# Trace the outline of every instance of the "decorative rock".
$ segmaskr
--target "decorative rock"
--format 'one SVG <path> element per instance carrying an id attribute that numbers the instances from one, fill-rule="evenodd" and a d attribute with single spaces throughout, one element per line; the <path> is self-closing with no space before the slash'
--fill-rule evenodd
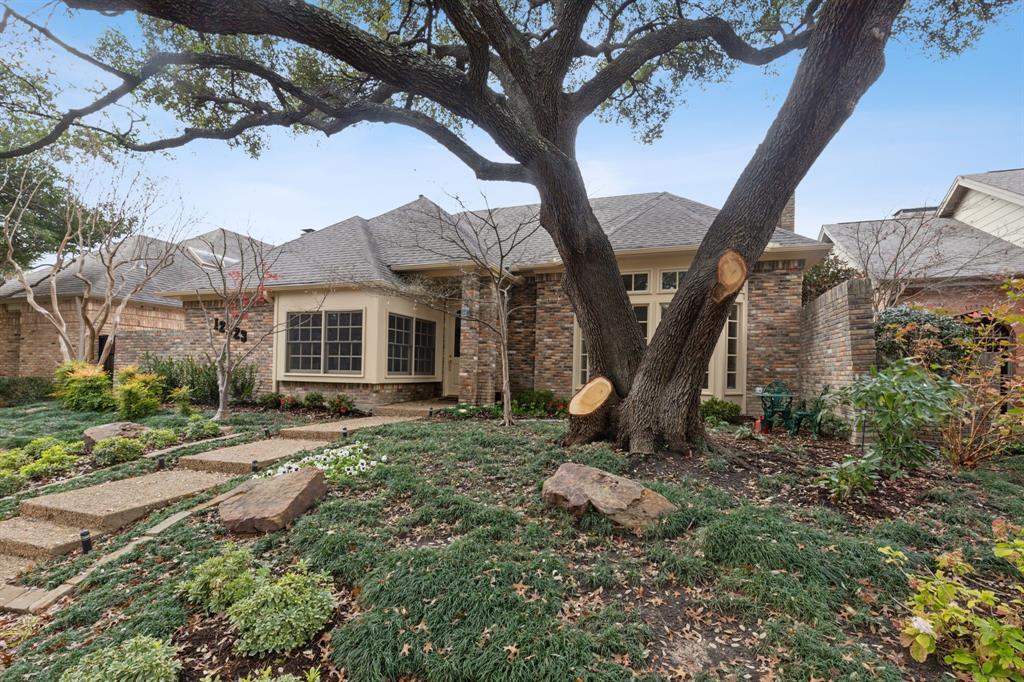
<path id="1" fill-rule="evenodd" d="M 636 531 L 640 531 L 658 518 L 677 510 L 678 508 L 661 495 L 631 480 L 588 466 L 572 463 L 563 463 L 555 474 L 544 482 L 542 490 L 543 499 L 548 504 L 562 508 L 579 517 L 591 508 L 618 524 Z"/>
<path id="2" fill-rule="evenodd" d="M 219 510 L 221 521 L 227 529 L 239 533 L 272 532 L 285 527 L 312 506 L 314 502 L 325 495 L 327 490 L 324 474 L 320 469 L 305 468 L 291 473 L 256 482 L 251 488 L 221 503 Z"/>
<path id="3" fill-rule="evenodd" d="M 86 453 L 91 452 L 95 444 L 99 441 L 108 438 L 117 436 L 134 438 L 139 436 L 148 429 L 146 426 L 132 422 L 115 422 L 87 428 L 83 434 L 83 438 Z"/>

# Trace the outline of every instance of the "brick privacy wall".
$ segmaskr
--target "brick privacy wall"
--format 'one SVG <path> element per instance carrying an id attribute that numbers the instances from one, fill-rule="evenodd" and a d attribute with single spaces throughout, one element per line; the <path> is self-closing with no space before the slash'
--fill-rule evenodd
<path id="1" fill-rule="evenodd" d="M 537 285 L 535 278 L 529 277 L 524 279 L 513 288 L 510 299 L 511 310 L 509 324 L 510 331 L 509 354 L 510 380 L 513 394 L 534 388 L 534 371 L 536 360 L 536 319 Z"/>
<path id="2" fill-rule="evenodd" d="M 459 365 L 459 401 L 477 405 L 494 403 L 496 387 L 501 385 L 495 380 L 498 369 L 497 349 L 493 334 L 480 320 L 493 318 L 494 313 L 493 304 L 483 299 L 481 279 L 475 275 L 466 275 L 462 281 L 462 306 L 466 313 L 461 324 L 461 343 Z"/>
<path id="3" fill-rule="evenodd" d="M 364 410 L 392 403 L 428 399 L 440 397 L 442 384 L 438 382 L 371 384 L 330 383 L 324 382 L 280 381 L 278 390 L 283 394 L 302 397 L 311 392 L 318 392 L 329 398 L 338 394 L 345 394 L 354 398 L 358 406 Z"/>
<path id="4" fill-rule="evenodd" d="M 833 391 L 852 384 L 856 377 L 868 374 L 876 359 L 870 282 L 857 278 L 837 285 L 806 305 L 802 311 L 800 350 L 801 356 L 802 391 L 805 396 L 817 395 L 826 384 Z"/>
<path id="5" fill-rule="evenodd" d="M 0 375 L 19 376 L 49 376 L 62 360 L 58 335 L 52 324 L 36 311 L 23 306 L 20 310 L 11 310 L 0 316 L 4 329 L 0 338 L 5 348 L 0 353 Z M 182 330 L 184 322 L 184 314 L 180 309 L 131 303 L 123 311 L 117 335 L 143 329 L 169 329 Z M 78 306 L 74 299 L 66 299 L 59 302 L 58 309 L 67 326 L 67 332 L 73 343 L 78 344 L 80 331 Z M 99 304 L 92 302 L 85 312 L 91 319 L 98 314 Z M 99 334 L 104 335 L 109 329 L 109 323 Z"/>
<path id="6" fill-rule="evenodd" d="M 759 397 L 755 393 L 755 388 L 764 386 L 774 380 L 780 380 L 795 388 L 800 388 L 800 358 L 802 281 L 804 265 L 801 259 L 757 262 L 747 282 L 747 320 L 746 403 L 744 414 L 759 415 L 761 408 Z"/>
<path id="7" fill-rule="evenodd" d="M 207 319 L 199 302 L 185 301 L 183 316 L 183 330 L 136 329 L 119 333 L 116 341 L 115 352 L 115 369 L 138 364 L 146 353 L 161 357 L 168 357 L 179 360 L 189 356 L 198 359 L 210 357 L 214 352 L 209 340 Z M 254 306 L 249 312 L 248 316 L 240 326 L 248 332 L 248 341 L 244 344 L 236 340 L 231 340 L 233 353 L 243 353 L 255 348 L 245 359 L 245 363 L 253 363 L 258 367 L 256 393 L 263 393 L 272 391 L 273 307 L 272 301 Z M 211 306 L 210 317 L 217 317 Z M 224 338 L 219 334 L 215 334 L 215 339 Z"/>
<path id="8" fill-rule="evenodd" d="M 533 383 L 535 390 L 550 390 L 559 395 L 567 395 L 572 393 L 573 341 L 573 314 L 571 305 L 564 292 L 561 274 L 543 274 L 536 277 L 535 355 Z"/>

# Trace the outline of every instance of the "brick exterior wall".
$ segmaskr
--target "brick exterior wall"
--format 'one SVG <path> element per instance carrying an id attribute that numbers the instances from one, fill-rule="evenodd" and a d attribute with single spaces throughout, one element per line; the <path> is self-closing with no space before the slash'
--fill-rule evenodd
<path id="1" fill-rule="evenodd" d="M 513 394 L 534 388 L 534 369 L 536 361 L 536 319 L 537 285 L 535 278 L 524 278 L 512 291 L 510 298 L 510 310 L 509 331 L 510 341 L 509 354 L 510 380 Z"/>
<path id="2" fill-rule="evenodd" d="M 785 205 L 782 213 L 780 217 L 779 226 L 782 229 L 787 230 L 792 232 L 795 231 L 795 196 L 791 196 Z"/>
<path id="3" fill-rule="evenodd" d="M 804 265 L 803 260 L 758 261 L 747 282 L 747 320 L 746 403 L 744 413 L 752 415 L 760 413 L 761 407 L 755 388 L 764 386 L 774 380 L 780 380 L 793 387 L 800 387 L 800 358 L 802 277 Z"/>
<path id="4" fill-rule="evenodd" d="M 494 320 L 493 304 L 488 302 L 481 292 L 481 281 L 476 275 L 467 275 L 462 282 L 462 292 L 463 308 L 466 312 L 461 323 L 461 353 L 459 361 L 459 401 L 473 404 L 489 404 L 494 401 L 496 389 L 501 385 L 496 379 L 499 373 L 497 347 L 493 334 L 481 320 Z"/>
<path id="5" fill-rule="evenodd" d="M 40 314 L 21 303 L 7 303 L 0 307 L 0 376 L 49 376 L 62 360 L 58 335 L 52 324 Z M 182 330 L 184 326 L 184 313 L 180 309 L 144 304 L 130 303 L 123 312 L 118 332 L 118 343 L 122 334 L 129 334 L 139 330 Z M 58 309 L 67 326 L 67 333 L 74 343 L 78 343 L 80 328 L 78 320 L 78 307 L 73 298 L 60 301 Z M 93 318 L 96 313 L 96 304 L 92 304 L 85 314 Z M 107 333 L 105 329 L 100 331 L 100 335 Z M 115 362 L 117 354 L 115 345 Z"/>
<path id="6" fill-rule="evenodd" d="M 536 390 L 549 390 L 558 395 L 568 395 L 572 390 L 573 344 L 573 314 L 571 305 L 563 290 L 561 274 L 542 274 L 535 278 L 536 297 L 535 320 L 535 360 L 533 370 L 533 385 Z"/>
<path id="7" fill-rule="evenodd" d="M 440 397 L 442 384 L 438 382 L 369 384 L 288 381 L 281 381 L 278 386 L 280 393 L 301 397 L 311 392 L 319 392 L 327 398 L 343 393 L 354 398 L 359 408 L 365 410 L 392 403 L 419 400 L 425 400 Z"/>
<path id="8" fill-rule="evenodd" d="M 866 280 L 858 279 L 845 282 L 827 291 L 803 307 L 800 344 L 801 354 L 802 393 L 806 396 L 817 395 L 826 384 L 833 391 L 852 384 L 855 378 L 867 374 L 876 361 L 870 283 Z"/>

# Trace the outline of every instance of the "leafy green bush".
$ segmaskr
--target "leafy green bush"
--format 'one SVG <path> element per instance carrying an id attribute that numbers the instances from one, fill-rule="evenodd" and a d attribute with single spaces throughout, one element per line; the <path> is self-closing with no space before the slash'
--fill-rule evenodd
<path id="1" fill-rule="evenodd" d="M 527 417 L 549 417 L 554 418 L 567 416 L 567 399 L 556 396 L 551 390 L 525 390 L 513 396 L 513 412 L 516 416 Z"/>
<path id="2" fill-rule="evenodd" d="M 739 423 L 741 410 L 739 405 L 730 401 L 714 397 L 710 397 L 702 402 L 699 409 L 702 419 L 707 420 L 716 420 L 721 422 L 734 423 Z"/>
<path id="3" fill-rule="evenodd" d="M 858 270 L 852 267 L 834 253 L 829 253 L 822 261 L 805 271 L 803 279 L 802 298 L 802 303 L 806 304 L 816 299 L 819 295 L 848 280 L 855 277 L 859 274 Z"/>
<path id="4" fill-rule="evenodd" d="M 319 410 L 325 408 L 325 399 L 322 393 L 316 392 L 309 392 L 304 397 L 303 401 L 306 408 L 310 409 Z"/>
<path id="5" fill-rule="evenodd" d="M 239 678 L 238 682 L 320 682 L 321 678 L 320 667 L 315 667 L 310 669 L 301 677 L 290 673 L 286 673 L 282 675 L 275 676 L 271 667 L 265 667 L 242 678 Z M 220 682 L 219 678 L 215 678 L 212 682 Z"/>
<path id="6" fill-rule="evenodd" d="M 875 326 L 876 347 L 880 364 L 884 366 L 903 358 L 917 358 L 920 363 L 928 367 L 945 367 L 963 360 L 968 351 L 961 341 L 974 339 L 976 332 L 959 318 L 918 308 L 902 305 L 889 308 L 879 313 Z"/>
<path id="7" fill-rule="evenodd" d="M 56 395 L 62 406 L 69 410 L 102 412 L 112 410 L 115 404 L 111 392 L 111 379 L 102 367 L 73 361 L 59 366 L 55 373 Z"/>
<path id="8" fill-rule="evenodd" d="M 106 466 L 135 460 L 142 456 L 145 448 L 139 439 L 116 436 L 98 441 L 94 447 L 92 454 L 97 463 L 102 466 Z"/>
<path id="9" fill-rule="evenodd" d="M 147 352 L 142 355 L 139 366 L 142 371 L 155 374 L 159 377 L 165 392 L 161 399 L 166 399 L 174 389 L 182 387 L 181 380 L 181 373 L 178 369 L 178 362 L 169 357 L 160 357 Z"/>
<path id="10" fill-rule="evenodd" d="M 257 367 L 252 362 L 234 367 L 230 380 L 230 394 L 232 402 L 241 403 L 252 403 L 257 381 Z"/>
<path id="11" fill-rule="evenodd" d="M 434 414 L 450 419 L 459 420 L 479 418 L 492 419 L 501 418 L 502 414 L 502 407 L 500 404 L 482 405 L 478 406 L 467 403 L 460 403 L 450 407 L 441 409 Z"/>
<path id="12" fill-rule="evenodd" d="M 296 396 L 286 395 L 281 398 L 280 408 L 287 410 L 298 410 L 304 408 L 304 402 Z"/>
<path id="13" fill-rule="evenodd" d="M 0 407 L 14 406 L 47 400 L 55 389 L 53 379 L 49 377 L 8 377 L 0 376 Z"/>
<path id="14" fill-rule="evenodd" d="M 179 584 L 177 591 L 189 604 L 196 606 L 211 614 L 224 612 L 234 604 L 253 595 L 258 588 L 269 580 L 269 571 L 264 567 L 255 568 L 253 555 L 249 548 L 227 543 L 219 554 L 192 568 L 188 579 Z"/>
<path id="15" fill-rule="evenodd" d="M 330 589 L 330 579 L 326 574 L 310 573 L 301 562 L 297 569 L 285 574 L 275 581 L 262 585 L 250 596 L 236 603 L 228 609 L 228 619 L 240 635 L 235 646 L 236 650 L 244 655 L 259 655 L 288 652 L 306 643 L 328 623 L 335 609 L 335 601 Z"/>
<path id="16" fill-rule="evenodd" d="M 60 678 L 61 682 L 175 682 L 178 678 L 182 667 L 176 658 L 177 648 L 168 643 L 148 636 L 137 636 L 118 645 L 98 650 L 86 655 L 73 667 L 67 670 Z"/>
<path id="17" fill-rule="evenodd" d="M 350 396 L 343 393 L 331 396 L 327 403 L 327 408 L 330 413 L 344 416 L 355 413 L 357 410 L 355 400 Z"/>
<path id="18" fill-rule="evenodd" d="M 220 435 L 220 428 L 217 423 L 198 414 L 193 414 L 189 419 L 189 421 L 182 431 L 184 438 L 189 441 L 200 440 L 213 437 Z"/>
<path id="19" fill-rule="evenodd" d="M 62 443 L 46 449 L 35 460 L 24 465 L 19 470 L 19 474 L 23 477 L 34 480 L 45 478 L 66 472 L 73 468 L 79 459 L 76 455 L 69 453 Z"/>
<path id="20" fill-rule="evenodd" d="M 216 363 L 212 359 L 198 360 L 189 356 L 178 361 L 171 358 L 160 358 L 150 355 L 144 355 L 140 364 L 144 370 L 158 374 L 168 391 L 183 386 L 189 389 L 192 401 L 198 404 L 217 405 L 219 397 Z M 250 362 L 235 367 L 230 378 L 230 389 L 231 399 L 236 402 L 251 402 L 257 380 L 257 367 Z"/>
<path id="21" fill-rule="evenodd" d="M 267 393 L 260 396 L 257 400 L 258 405 L 271 409 L 278 409 L 281 407 L 283 396 L 279 393 L 276 392 L 272 393 Z"/>
<path id="22" fill-rule="evenodd" d="M 936 455 L 936 449 L 921 439 L 922 433 L 937 426 L 950 410 L 950 402 L 959 390 L 957 384 L 945 378 L 931 375 L 919 365 L 906 359 L 894 361 L 886 368 L 859 379 L 843 391 L 844 399 L 855 409 L 858 429 L 863 423 L 873 430 L 876 440 L 871 449 L 879 456 L 883 474 L 892 475 L 905 468 L 916 468 Z"/>
<path id="23" fill-rule="evenodd" d="M 160 403 L 165 391 L 159 376 L 153 373 L 139 372 L 135 367 L 127 367 L 117 373 L 117 380 L 113 393 L 114 399 L 120 418 L 128 420 L 136 420 L 153 414 L 160 410 Z"/>
<path id="24" fill-rule="evenodd" d="M 849 421 L 831 410 L 827 410 L 822 412 L 819 418 L 819 436 L 829 439 L 846 440 L 850 437 L 852 430 Z"/>
<path id="25" fill-rule="evenodd" d="M 193 414 L 194 410 L 192 406 L 192 399 L 190 389 L 186 386 L 179 386 L 170 391 L 168 398 L 175 404 L 177 414 L 184 416 L 189 416 Z"/>
<path id="26" fill-rule="evenodd" d="M 138 439 L 146 450 L 155 450 L 170 447 L 178 442 L 178 434 L 172 429 L 164 428 L 158 429 L 150 429 L 144 432 Z"/>
<path id="27" fill-rule="evenodd" d="M 823 488 L 828 491 L 830 499 L 837 503 L 855 499 L 863 501 L 875 489 L 879 476 L 879 462 L 877 456 L 870 455 L 866 457 L 848 457 L 822 470 L 818 483 Z"/>
<path id="28" fill-rule="evenodd" d="M 24 477 L 14 471 L 7 469 L 0 469 L 0 497 L 4 497 L 15 493 L 23 487 L 24 483 Z"/>

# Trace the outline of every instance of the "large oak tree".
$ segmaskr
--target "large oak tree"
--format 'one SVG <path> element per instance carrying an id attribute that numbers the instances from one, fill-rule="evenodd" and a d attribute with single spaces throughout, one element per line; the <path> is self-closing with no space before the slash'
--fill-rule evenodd
<path id="1" fill-rule="evenodd" d="M 748 270 L 764 250 L 789 195 L 883 69 L 885 45 L 895 30 L 919 38 L 948 54 L 963 49 L 1010 0 L 913 0 L 752 0 L 697 2 L 679 0 L 300 0 L 64 0 L 69 7 L 111 13 L 134 11 L 140 15 L 142 35 L 109 34 L 92 54 L 73 47 L 27 17 L 8 12 L 4 24 L 16 22 L 103 71 L 114 84 L 80 107 L 62 110 L 48 102 L 17 101 L 18 113 L 49 121 L 49 131 L 30 144 L 0 152 L 0 159 L 44 149 L 78 126 L 105 133 L 130 150 L 149 151 L 178 147 L 196 139 L 223 139 L 258 153 L 265 128 L 277 126 L 332 135 L 361 122 L 393 123 L 417 129 L 457 155 L 480 179 L 534 184 L 541 198 L 541 224 L 551 235 L 565 265 L 564 287 L 580 324 L 594 372 L 608 376 L 622 401 L 607 422 L 587 433 L 587 437 L 611 436 L 635 451 L 651 452 L 660 444 L 683 449 L 703 434 L 697 409 L 702 376 L 730 306 Z M 708 232 L 650 344 L 647 348 L 623 287 L 611 246 L 592 212 L 576 157 L 576 133 L 581 122 L 593 115 L 629 121 L 645 139 L 654 139 L 687 85 L 724 79 L 738 64 L 765 65 L 795 51 L 804 51 L 788 95 Z M 137 121 L 119 127 L 95 117 L 128 97 L 173 111 L 186 126 L 178 135 L 153 139 L 143 136 Z M 512 161 L 490 160 L 467 143 L 462 131 L 471 124 L 488 135 Z"/>

